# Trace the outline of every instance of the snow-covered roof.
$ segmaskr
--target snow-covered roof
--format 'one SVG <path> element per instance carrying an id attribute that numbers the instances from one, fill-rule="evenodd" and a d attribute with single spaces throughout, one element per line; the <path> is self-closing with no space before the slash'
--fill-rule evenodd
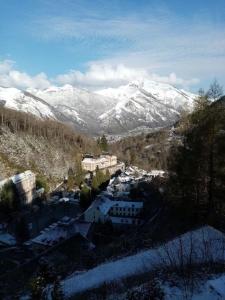
<path id="1" fill-rule="evenodd" d="M 100 210 L 103 215 L 107 215 L 110 209 L 115 206 L 123 208 L 143 208 L 143 202 L 124 201 L 118 201 L 120 200 L 114 201 L 116 200 L 111 200 L 108 198 L 101 195 L 99 198 L 97 198 L 87 210 L 97 209 Z"/>
<path id="2" fill-rule="evenodd" d="M 210 280 L 207 283 L 207 285 L 209 289 L 210 290 L 214 291 L 219 296 L 217 297 L 222 297 L 217 299 L 225 299 L 225 275 L 223 275 L 218 278 Z"/>
<path id="3" fill-rule="evenodd" d="M 11 181 L 12 180 L 14 184 L 16 184 L 22 181 L 27 178 L 35 176 L 34 175 L 34 173 L 32 171 L 28 170 L 22 173 L 18 174 L 17 174 L 11 177 Z"/>
<path id="4" fill-rule="evenodd" d="M 67 239 L 78 233 L 80 233 L 85 239 L 88 233 L 91 225 L 91 223 L 84 222 L 76 220 L 67 216 L 66 216 L 56 223 L 51 224 L 51 225 L 43 230 L 40 235 L 31 240 L 31 242 L 40 244 L 45 245 L 53 245 L 59 242 Z"/>
<path id="5" fill-rule="evenodd" d="M 4 244 L 7 245 L 12 246 L 16 245 L 16 241 L 15 239 L 11 234 L 7 233 L 0 233 L 0 244 Z"/>

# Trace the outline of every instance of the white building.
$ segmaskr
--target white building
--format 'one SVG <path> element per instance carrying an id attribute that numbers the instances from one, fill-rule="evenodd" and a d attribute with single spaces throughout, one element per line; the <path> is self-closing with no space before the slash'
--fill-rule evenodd
<path id="1" fill-rule="evenodd" d="M 127 223 L 121 221 L 121 218 L 127 219 L 130 218 L 129 222 L 127 224 L 137 224 L 137 222 L 133 222 L 132 219 L 134 218 L 138 218 L 143 209 L 143 202 L 123 201 L 117 201 L 111 200 L 105 197 L 99 197 L 99 198 L 95 200 L 92 204 L 84 213 L 84 220 L 87 222 L 106 222 L 107 220 L 111 220 L 113 224 L 114 223 L 126 224 Z M 121 222 L 119 222 L 117 218 L 119 218 Z"/>
<path id="2" fill-rule="evenodd" d="M 108 155 L 101 155 L 101 156 L 97 158 L 87 157 L 82 160 L 82 166 L 83 170 L 92 172 L 96 170 L 96 168 L 103 169 L 118 165 L 117 164 L 117 157 L 113 155 L 114 156 Z"/>

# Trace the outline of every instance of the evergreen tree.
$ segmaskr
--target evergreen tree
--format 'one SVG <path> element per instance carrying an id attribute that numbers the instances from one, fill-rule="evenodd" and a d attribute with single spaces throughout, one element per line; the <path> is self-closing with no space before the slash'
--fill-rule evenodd
<path id="1" fill-rule="evenodd" d="M 105 135 L 102 135 L 102 136 L 97 142 L 100 147 L 101 150 L 107 152 L 108 150 L 108 143 Z"/>
<path id="2" fill-rule="evenodd" d="M 179 210 L 179 214 L 184 217 L 186 213 L 188 221 L 192 220 L 194 222 L 203 220 L 206 222 L 212 222 L 212 215 L 215 221 L 218 212 L 221 216 L 224 205 L 224 201 L 222 195 L 225 191 L 223 182 L 224 178 L 225 163 L 224 150 L 225 144 L 224 140 L 225 124 L 225 106 L 224 101 L 219 100 L 204 109 L 195 111 L 190 117 L 190 127 L 183 132 L 183 145 L 177 148 L 171 150 L 170 162 L 169 164 L 170 178 L 168 186 L 170 194 L 170 198 L 174 205 Z"/>
<path id="3" fill-rule="evenodd" d="M 44 287 L 45 289 L 44 280 L 41 276 L 39 276 L 35 278 L 31 283 L 31 299 L 34 300 L 44 300 L 45 298 Z"/>
<path id="4" fill-rule="evenodd" d="M 80 195 L 80 206 L 84 209 L 88 208 L 90 205 L 92 200 L 91 193 L 91 192 L 90 188 L 86 185 L 84 185 L 81 190 Z"/>
<path id="5" fill-rule="evenodd" d="M 26 220 L 23 216 L 17 221 L 16 226 L 16 236 L 19 243 L 22 243 L 29 239 L 30 235 L 28 225 Z"/>
<path id="6" fill-rule="evenodd" d="M 195 110 L 204 110 L 210 103 L 210 101 L 208 99 L 208 94 L 203 91 L 205 90 L 201 89 L 200 89 L 198 93 L 198 97 L 195 100 Z"/>
<path id="7" fill-rule="evenodd" d="M 63 292 L 60 282 L 60 280 L 61 279 L 57 278 L 54 283 L 53 288 L 51 294 L 51 296 L 52 300 L 63 300 L 64 298 Z"/>
<path id="8" fill-rule="evenodd" d="M 19 197 L 15 186 L 11 179 L 10 181 L 5 184 L 1 190 L 0 195 L 0 205 L 3 211 L 7 212 L 8 213 L 19 210 L 21 205 Z"/>

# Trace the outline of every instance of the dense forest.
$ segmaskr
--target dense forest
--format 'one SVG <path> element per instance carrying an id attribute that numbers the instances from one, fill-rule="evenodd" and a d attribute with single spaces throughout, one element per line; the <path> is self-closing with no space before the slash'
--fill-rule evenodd
<path id="1" fill-rule="evenodd" d="M 90 138 L 81 134 L 75 132 L 74 129 L 64 124 L 54 120 L 50 119 L 41 120 L 30 114 L 13 110 L 0 106 L 0 126 L 5 126 L 9 128 L 12 133 L 24 133 L 38 137 L 41 137 L 49 140 L 53 140 L 62 144 L 62 145 L 66 145 L 68 143 L 73 145 L 77 148 L 79 148 L 83 151 L 89 150 L 91 145 L 93 151 L 97 149 L 97 147 L 93 148 L 95 144 Z"/>
<path id="2" fill-rule="evenodd" d="M 214 223 L 223 222 L 223 218 L 225 214 L 225 204 L 224 200 L 225 188 L 225 96 L 211 104 L 203 97 L 192 114 L 180 121 L 179 128 L 183 136 L 183 144 L 178 147 L 172 147 L 169 159 L 169 167 L 168 195 L 173 206 L 182 217 L 186 216 L 188 222 L 207 223 L 216 224 Z"/>
<path id="3" fill-rule="evenodd" d="M 124 161 L 128 165 L 135 165 L 141 168 L 146 170 L 157 169 L 167 169 L 167 160 L 172 138 L 172 133 L 170 129 L 163 129 L 156 132 L 134 136 L 127 137 L 112 144 L 110 144 L 110 150 L 118 156 L 119 160 Z"/>

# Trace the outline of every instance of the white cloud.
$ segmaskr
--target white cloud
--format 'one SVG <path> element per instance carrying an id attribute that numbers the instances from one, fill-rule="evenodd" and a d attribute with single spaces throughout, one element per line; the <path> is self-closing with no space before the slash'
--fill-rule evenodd
<path id="1" fill-rule="evenodd" d="M 142 68 L 134 68 L 128 67 L 122 64 L 113 64 L 98 62 L 93 62 L 89 64 L 86 71 L 82 72 L 78 70 L 72 70 L 66 73 L 59 75 L 52 79 L 48 78 L 46 74 L 42 72 L 34 76 L 28 74 L 15 69 L 15 63 L 10 60 L 5 60 L 0 63 L 0 86 L 9 87 L 14 87 L 22 89 L 32 88 L 41 89 L 45 89 L 52 85 L 62 85 L 69 84 L 78 87 L 94 90 L 109 87 L 117 87 L 121 85 L 129 83 L 130 81 L 146 79 L 167 83 L 188 89 L 192 85 L 198 83 L 198 79 L 184 79 L 179 77 L 174 73 L 172 73 L 167 76 L 161 76 L 155 73 L 151 73 L 149 70 Z"/>
<path id="2" fill-rule="evenodd" d="M 170 11 L 158 11 L 150 10 L 140 14 L 119 16 L 113 17 L 113 15 L 107 18 L 102 15 L 97 15 L 94 17 L 86 16 L 82 18 L 57 16 L 50 16 L 34 21 L 32 28 L 34 34 L 41 38 L 60 41 L 66 39 L 70 41 L 70 52 L 73 47 L 75 52 L 79 49 L 85 49 L 90 48 L 90 52 L 97 52 L 100 63 L 108 65 L 124 65 L 132 69 L 147 69 L 156 74 L 171 74 L 176 73 L 177 77 L 196 78 L 201 78 L 202 81 L 215 77 L 224 82 L 225 46 L 225 28 L 223 22 L 215 20 L 209 12 L 208 14 L 197 12 L 188 18 L 181 18 Z M 72 71 L 67 74 L 67 79 L 76 82 L 87 76 L 89 80 L 90 74 L 82 73 L 76 71 Z M 66 78 L 62 74 L 58 79 L 62 81 Z M 172 75 L 170 76 L 169 82 L 173 82 Z M 176 79 L 176 83 L 180 80 Z"/>
<path id="3" fill-rule="evenodd" d="M 15 64 L 13 61 L 9 60 L 0 61 L 0 86 L 9 87 L 14 87 L 22 89 L 31 88 L 35 88 L 42 89 L 46 88 L 50 86 L 50 82 L 45 73 L 40 73 L 34 76 L 32 76 L 24 72 L 19 71 L 14 68 Z"/>
<path id="4" fill-rule="evenodd" d="M 187 80 L 179 77 L 174 73 L 172 73 L 167 76 L 161 76 L 157 74 L 149 72 L 147 69 L 141 68 L 132 68 L 122 65 L 124 64 L 114 65 L 109 64 L 98 62 L 100 63 L 95 62 L 90 64 L 86 72 L 81 72 L 77 70 L 72 70 L 67 73 L 58 75 L 55 79 L 56 84 L 70 84 L 74 86 L 89 87 L 87 88 L 96 89 L 106 87 L 116 87 L 127 83 L 134 80 L 148 79 L 161 82 L 167 83 L 185 88 L 198 83 L 200 81 L 196 78 L 188 79 Z"/>

